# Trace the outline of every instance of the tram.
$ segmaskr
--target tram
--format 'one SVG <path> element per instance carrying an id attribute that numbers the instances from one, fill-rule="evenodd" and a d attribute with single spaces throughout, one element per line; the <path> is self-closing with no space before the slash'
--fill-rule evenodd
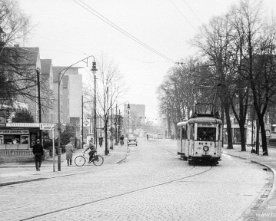
<path id="1" fill-rule="evenodd" d="M 213 112 L 201 114 L 203 113 L 195 113 L 191 118 L 185 121 L 181 122 L 177 124 L 179 130 L 179 134 L 177 142 L 178 149 L 178 153 L 183 160 L 188 160 L 189 164 L 194 163 L 197 161 L 208 161 L 213 164 L 217 164 L 220 159 L 221 161 L 222 147 L 222 122 L 219 118 L 218 114 L 213 114 Z"/>

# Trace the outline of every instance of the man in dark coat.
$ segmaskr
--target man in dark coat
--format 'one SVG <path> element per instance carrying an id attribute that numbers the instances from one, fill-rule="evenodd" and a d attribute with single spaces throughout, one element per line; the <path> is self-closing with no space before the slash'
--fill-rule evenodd
<path id="1" fill-rule="evenodd" d="M 99 144 L 101 148 L 103 142 L 103 138 L 100 134 L 99 140 Z"/>
<path id="2" fill-rule="evenodd" d="M 42 158 L 44 154 L 43 148 L 41 144 L 39 139 L 37 139 L 36 143 L 33 147 L 33 152 L 35 160 L 35 162 L 36 170 L 39 171 L 41 166 Z"/>

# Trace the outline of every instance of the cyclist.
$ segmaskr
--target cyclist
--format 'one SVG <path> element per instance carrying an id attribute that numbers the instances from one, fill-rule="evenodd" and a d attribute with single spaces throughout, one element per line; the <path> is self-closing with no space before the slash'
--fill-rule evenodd
<path id="1" fill-rule="evenodd" d="M 90 150 L 89 155 L 89 162 L 90 164 L 92 160 L 94 156 L 94 155 L 96 152 L 96 147 L 93 143 L 93 139 L 92 137 L 89 141 L 88 147 L 84 150 L 84 154 L 87 150 Z"/>

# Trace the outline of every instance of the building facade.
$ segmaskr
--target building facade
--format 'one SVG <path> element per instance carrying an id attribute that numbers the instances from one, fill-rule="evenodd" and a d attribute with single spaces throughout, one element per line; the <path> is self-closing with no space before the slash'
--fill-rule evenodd
<path id="1" fill-rule="evenodd" d="M 124 128 L 125 134 L 131 133 L 130 134 L 135 133 L 133 134 L 140 135 L 141 133 L 142 125 L 146 124 L 145 123 L 145 105 L 143 104 L 125 104 L 124 107 Z"/>
<path id="2" fill-rule="evenodd" d="M 60 105 L 61 123 L 62 125 L 69 124 L 73 125 L 76 129 L 76 136 L 79 140 L 81 131 L 82 103 L 82 75 L 79 74 L 79 68 L 72 67 L 68 69 L 62 66 L 53 66 L 54 84 L 54 91 L 55 97 L 54 112 L 56 113 L 55 122 L 58 122 L 57 116 L 58 110 L 58 85 L 59 75 L 63 73 L 65 69 L 66 71 L 62 78 L 60 90 Z"/>

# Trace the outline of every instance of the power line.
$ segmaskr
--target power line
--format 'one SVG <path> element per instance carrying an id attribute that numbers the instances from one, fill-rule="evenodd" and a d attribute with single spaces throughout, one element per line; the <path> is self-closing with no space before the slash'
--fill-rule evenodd
<path id="1" fill-rule="evenodd" d="M 191 6 L 190 6 L 186 0 L 183 0 L 186 5 L 187 5 L 190 10 L 195 16 L 200 23 L 203 21 L 201 20 L 197 13 L 195 13 L 195 12 Z"/>
<path id="2" fill-rule="evenodd" d="M 171 4 L 172 4 L 175 9 L 184 19 L 193 29 L 197 31 L 195 27 L 193 26 L 189 20 L 185 15 L 173 1 L 174 0 L 169 0 Z"/>
<path id="3" fill-rule="evenodd" d="M 174 63 L 175 63 L 175 61 L 164 54 L 158 51 L 149 45 L 143 42 L 130 33 L 124 29 L 120 27 L 104 16 L 98 12 L 90 6 L 80 0 L 74 0 L 74 2 L 90 13 L 97 17 L 105 23 L 110 26 L 114 29 L 137 43 L 143 47 L 161 57 Z"/>

